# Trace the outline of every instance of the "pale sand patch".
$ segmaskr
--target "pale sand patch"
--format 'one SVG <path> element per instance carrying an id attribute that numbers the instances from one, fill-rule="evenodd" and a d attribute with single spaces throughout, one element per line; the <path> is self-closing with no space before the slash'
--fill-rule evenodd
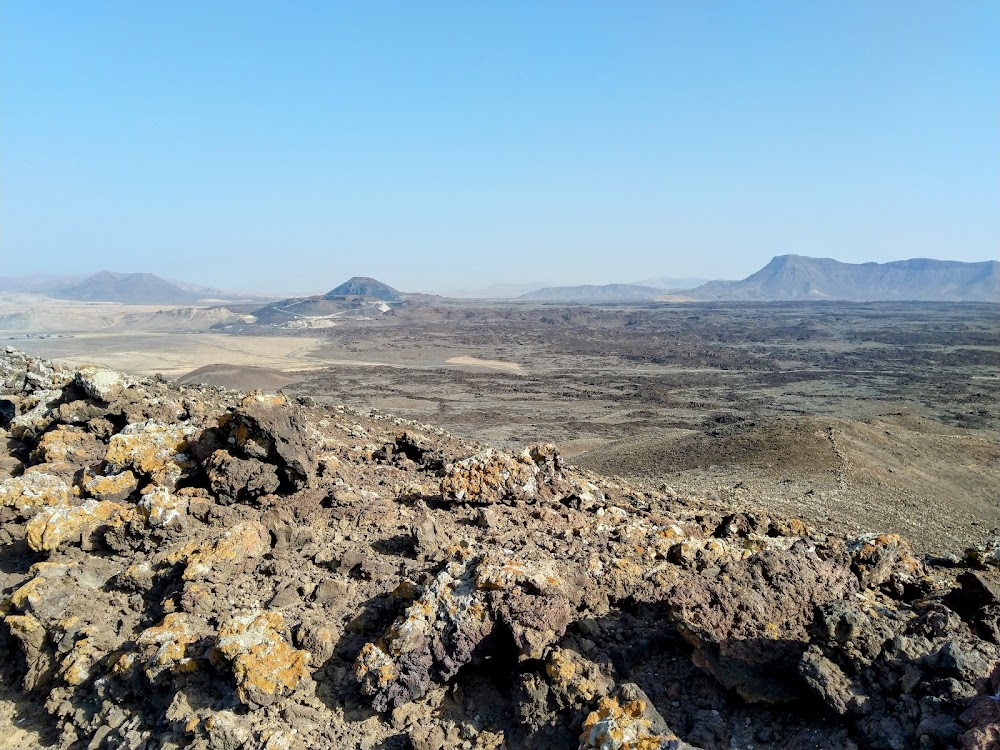
<path id="1" fill-rule="evenodd" d="M 459 356 L 446 359 L 446 363 L 456 365 L 471 366 L 498 369 L 513 372 L 522 372 L 523 366 L 518 363 L 495 360 L 482 359 L 470 356 Z"/>
<path id="2" fill-rule="evenodd" d="M 55 360 L 73 366 L 93 364 L 137 375 L 149 376 L 158 373 L 174 379 L 209 365 L 252 366 L 270 368 L 288 373 L 310 372 L 327 367 L 388 367 L 406 369 L 431 369 L 441 366 L 442 360 L 433 355 L 414 362 L 342 359 L 331 355 L 328 339 L 311 336 L 264 336 L 205 333 L 175 333 L 164 331 L 99 331 L 78 333 L 62 338 L 40 339 L 18 339 L 8 342 L 27 353 Z M 520 363 L 476 358 L 471 356 L 455 356 L 443 360 L 447 365 L 481 368 L 520 374 L 523 368 Z"/>
<path id="3" fill-rule="evenodd" d="M 168 377 L 177 377 L 210 364 L 249 365 L 267 367 L 287 371 L 308 371 L 322 368 L 326 363 L 314 357 L 313 353 L 325 341 L 319 338 L 274 336 L 234 336 L 222 334 L 120 333 L 87 333 L 61 339 L 33 339 L 10 342 L 28 353 L 53 359 L 74 366 L 94 364 L 138 375 L 162 374 Z"/>

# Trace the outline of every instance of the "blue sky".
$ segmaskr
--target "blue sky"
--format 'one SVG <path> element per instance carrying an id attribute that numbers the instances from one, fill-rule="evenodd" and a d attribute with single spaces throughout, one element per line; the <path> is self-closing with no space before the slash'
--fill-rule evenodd
<path id="1" fill-rule="evenodd" d="M 213 285 L 289 292 L 326 290 L 350 275 L 372 275 L 407 291 L 476 288 L 498 282 L 607 283 L 661 275 L 736 278 L 750 274 L 776 254 L 797 253 L 854 262 L 922 257 L 985 260 L 1000 254 L 1000 3 L 983 0 L 690 1 L 628 2 L 327 2 L 316 1 L 114 2 L 3 0 L 0 4 L 0 275 L 37 272 L 144 271 Z"/>

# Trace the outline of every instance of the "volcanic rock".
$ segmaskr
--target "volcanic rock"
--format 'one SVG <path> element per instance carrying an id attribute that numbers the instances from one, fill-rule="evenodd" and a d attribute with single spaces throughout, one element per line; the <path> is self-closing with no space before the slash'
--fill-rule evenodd
<path id="1" fill-rule="evenodd" d="M 0 478 L 0 654 L 3 660 L 0 746 L 15 736 L 24 748 L 303 750 L 316 747 L 459 748 L 793 748 L 984 748 L 995 746 L 1000 665 L 1000 589 L 994 544 L 942 562 L 917 557 L 902 538 L 876 533 L 849 538 L 812 529 L 795 519 L 776 518 L 578 470 L 546 444 L 511 454 L 395 418 L 267 395 L 123 376 L 100 368 L 60 368 L 9 349 L 0 355 L 0 436 L 7 447 Z M 52 728 L 37 740 L 21 741 L 38 725 Z"/>

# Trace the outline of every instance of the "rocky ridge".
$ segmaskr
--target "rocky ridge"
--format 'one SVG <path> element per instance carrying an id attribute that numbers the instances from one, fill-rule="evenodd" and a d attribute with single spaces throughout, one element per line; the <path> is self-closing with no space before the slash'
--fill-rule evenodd
<path id="1" fill-rule="evenodd" d="M 793 520 L 751 514 L 574 469 L 548 444 L 513 454 L 460 440 L 428 425 L 285 397 L 130 377 L 94 367 L 71 370 L 9 350 L 0 355 L 0 429 L 7 447 L 0 462 L 0 693 L 0 744 L 19 747 L 276 750 L 320 747 L 439 748 L 991 748 L 1000 741 L 1000 544 L 973 549 L 950 561 L 918 559 L 896 535 L 838 538 Z"/>

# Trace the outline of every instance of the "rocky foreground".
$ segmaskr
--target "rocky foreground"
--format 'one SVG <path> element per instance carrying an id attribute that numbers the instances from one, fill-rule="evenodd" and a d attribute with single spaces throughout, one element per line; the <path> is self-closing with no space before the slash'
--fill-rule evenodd
<path id="1" fill-rule="evenodd" d="M 0 429 L 7 447 L 0 462 L 0 745 L 5 747 L 266 749 L 335 748 L 634 748 L 996 748 L 1000 742 L 1000 546 L 973 549 L 951 561 L 918 560 L 899 537 L 872 535 L 854 540 L 823 534 L 795 520 L 707 508 L 697 500 L 629 485 L 567 467 L 553 446 L 535 446 L 516 456 L 464 442 L 426 425 L 274 396 L 135 379 L 99 368 L 65 369 L 9 349 L 0 356 Z"/>

